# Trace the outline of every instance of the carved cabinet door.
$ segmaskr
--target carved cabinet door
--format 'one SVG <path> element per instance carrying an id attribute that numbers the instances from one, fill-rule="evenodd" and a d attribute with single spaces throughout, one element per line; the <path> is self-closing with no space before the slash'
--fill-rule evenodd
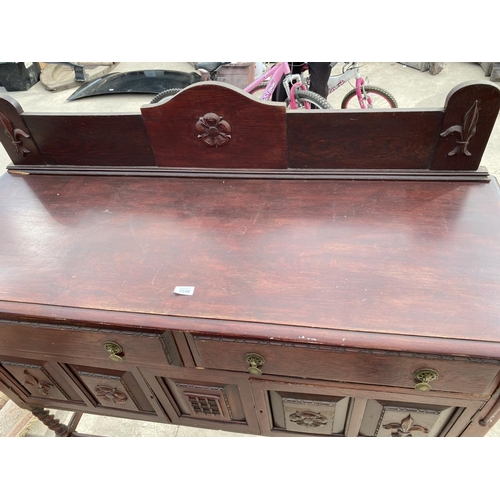
<path id="1" fill-rule="evenodd" d="M 114 369 L 104 367 L 63 362 L 51 362 L 28 358 L 4 357 L 0 359 L 0 382 L 11 396 L 18 397 L 21 402 L 31 408 L 38 407 L 56 408 L 129 418 L 134 418 L 169 423 L 168 418 L 143 379 L 138 369 L 121 363 Z"/>
<path id="2" fill-rule="evenodd" d="M 17 397 L 29 404 L 40 406 L 50 406 L 54 404 L 61 406 L 68 404 L 86 405 L 84 399 L 81 395 L 68 380 L 64 373 L 57 364 L 33 358 L 9 357 L 1 357 L 0 362 L 0 382 Z"/>
<path id="3" fill-rule="evenodd" d="M 152 388 L 173 424 L 214 429 L 220 429 L 232 432 L 259 434 L 259 428 L 255 413 L 252 394 L 248 382 L 248 377 L 244 374 L 206 370 L 185 367 L 181 369 L 171 367 L 160 371 L 145 369 L 141 370 L 148 384 Z"/>
<path id="4" fill-rule="evenodd" d="M 262 433 L 266 435 L 296 435 L 390 437 L 410 437 L 459 436 L 484 403 L 480 398 L 468 399 L 466 395 L 457 394 L 452 396 L 441 393 L 423 395 L 403 390 L 388 392 L 384 388 L 364 387 L 360 385 L 321 383 L 314 381 L 305 381 L 250 379 L 256 408 Z"/>
<path id="5" fill-rule="evenodd" d="M 460 434 L 482 403 L 459 400 L 450 400 L 446 398 L 427 401 L 401 401 L 381 398 L 367 400 L 365 410 L 359 430 L 359 436 L 386 437 L 422 437 L 455 436 Z"/>
<path id="6" fill-rule="evenodd" d="M 62 367 L 74 384 L 85 396 L 89 412 L 127 418 L 134 418 L 167 423 L 170 421 L 161 408 L 155 397 L 148 387 L 138 369 L 134 367 L 129 367 L 124 363 L 112 368 L 95 366 L 88 364 L 65 363 Z"/>
<path id="7" fill-rule="evenodd" d="M 331 387 L 325 387 L 313 386 L 298 382 L 297 383 L 251 379 L 250 382 L 253 390 L 259 421 L 263 435 L 279 435 L 283 434 L 294 435 L 345 436 L 347 432 L 350 414 L 355 400 L 349 395 Z"/>

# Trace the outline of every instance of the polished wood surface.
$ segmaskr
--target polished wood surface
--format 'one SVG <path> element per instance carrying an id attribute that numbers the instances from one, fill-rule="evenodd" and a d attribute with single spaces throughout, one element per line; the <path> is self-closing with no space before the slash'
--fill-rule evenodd
<path id="1" fill-rule="evenodd" d="M 500 221 L 494 215 L 498 208 L 498 187 L 495 183 L 327 181 L 193 180 L 172 179 L 96 178 L 69 176 L 18 176 L 7 174 L 1 179 L 0 228 L 3 238 L 1 249 L 2 296 L 10 301 L 84 308 L 352 330 L 418 335 L 493 341 L 498 340 L 500 326 L 497 321 L 500 306 Z M 175 295 L 175 286 L 195 286 L 194 296 Z"/>

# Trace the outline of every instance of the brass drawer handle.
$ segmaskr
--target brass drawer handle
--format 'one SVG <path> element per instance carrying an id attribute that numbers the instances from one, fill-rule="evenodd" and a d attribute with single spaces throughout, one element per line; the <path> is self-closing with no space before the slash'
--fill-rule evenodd
<path id="1" fill-rule="evenodd" d="M 249 366 L 247 370 L 250 374 L 255 375 L 262 375 L 262 371 L 258 367 L 263 365 L 265 361 L 264 357 L 258 354 L 254 353 L 249 353 L 244 356 L 245 360 Z"/>
<path id="2" fill-rule="evenodd" d="M 430 383 L 435 380 L 439 377 L 438 371 L 431 369 L 420 369 L 414 372 L 414 378 L 419 381 L 415 386 L 416 390 L 424 392 L 432 390 Z"/>
<path id="3" fill-rule="evenodd" d="M 122 347 L 118 344 L 114 342 L 110 341 L 105 341 L 102 345 L 105 350 L 109 353 L 109 359 L 115 362 L 122 362 L 123 360 L 121 356 L 119 355 L 123 353 Z"/>

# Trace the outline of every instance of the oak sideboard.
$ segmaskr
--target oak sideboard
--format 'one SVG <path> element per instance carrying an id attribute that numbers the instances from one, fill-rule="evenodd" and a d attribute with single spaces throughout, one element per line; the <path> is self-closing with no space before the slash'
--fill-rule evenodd
<path id="1" fill-rule="evenodd" d="M 12 161 L 0 181 L 0 390 L 21 407 L 30 410 L 59 436 L 78 436 L 77 419 L 85 413 L 269 436 L 360 436 L 394 437 L 483 436 L 500 417 L 500 192 L 498 182 L 479 164 L 500 107 L 500 91 L 494 84 L 470 82 L 452 89 L 443 108 L 352 111 L 340 110 L 287 111 L 281 103 L 264 103 L 227 84 L 204 82 L 190 86 L 173 97 L 130 114 L 73 114 L 27 113 L 9 96 L 0 98 L 1 140 Z M 50 413 L 54 408 L 74 412 L 75 418 L 65 426 Z"/>

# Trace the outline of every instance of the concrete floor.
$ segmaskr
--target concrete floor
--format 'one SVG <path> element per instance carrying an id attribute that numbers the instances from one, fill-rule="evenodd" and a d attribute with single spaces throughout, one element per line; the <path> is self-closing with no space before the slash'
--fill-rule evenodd
<path id="1" fill-rule="evenodd" d="M 448 93 L 458 84 L 472 80 L 490 82 L 480 65 L 476 63 L 445 63 L 444 68 L 439 74 L 433 75 L 396 63 L 365 63 L 362 69 L 362 77 L 368 75 L 370 84 L 388 90 L 396 99 L 400 108 L 430 108 L 443 107 Z M 86 98 L 70 102 L 65 100 L 76 90 L 72 89 L 58 92 L 49 92 L 39 83 L 26 92 L 8 92 L 18 101 L 25 112 L 64 112 L 68 113 L 83 112 L 139 112 L 140 106 L 151 101 L 152 95 L 117 95 Z M 78 432 L 108 436 L 146 436 L 167 437 L 210 436 L 225 437 L 244 436 L 246 435 L 127 420 L 120 420 L 103 417 L 84 415 L 78 427 Z M 492 175 L 500 176 L 500 119 L 497 122 L 482 160 L 482 164 Z M 193 71 L 193 67 L 188 63 L 121 63 L 113 70 L 122 72 L 138 69 L 172 69 L 184 71 Z M 25 436 L 30 437 L 54 435 L 42 424 L 34 418 L 25 428 Z M 329 102 L 336 108 L 340 108 L 340 103 L 343 97 L 351 87 L 348 83 L 329 96 Z M 0 147 L 0 175 L 5 172 L 5 166 L 11 161 L 4 150 Z M 63 422 L 68 422 L 71 415 L 65 412 L 58 412 L 54 414 Z M 489 432 L 488 437 L 500 437 L 500 423 Z M 341 67 L 340 63 L 334 70 L 335 74 Z M 6 90 L 0 86 L 0 95 Z"/>

